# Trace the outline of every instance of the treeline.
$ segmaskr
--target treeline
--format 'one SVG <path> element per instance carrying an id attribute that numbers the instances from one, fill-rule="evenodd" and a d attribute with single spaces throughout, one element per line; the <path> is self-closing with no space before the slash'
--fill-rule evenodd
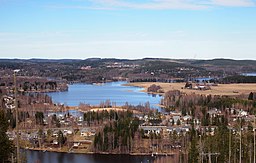
<path id="1" fill-rule="evenodd" d="M 119 119 L 123 114 L 121 114 L 122 112 L 123 111 L 119 112 L 113 110 L 107 111 L 108 110 L 104 110 L 100 111 L 89 111 L 84 113 L 83 118 L 86 123 L 87 121 L 87 125 L 89 126 L 93 125 L 97 125 L 101 124 L 105 121 L 111 121 L 115 120 L 115 121 Z M 135 106 L 134 105 L 130 105 L 127 103 L 121 108 L 128 110 L 130 113 L 131 111 L 132 110 L 136 110 L 144 113 L 148 113 L 151 111 L 149 102 L 147 102 L 143 105 L 139 105 Z"/>
<path id="2" fill-rule="evenodd" d="M 54 81 L 49 80 L 46 78 L 32 77 L 27 76 L 23 77 L 17 77 L 17 89 L 20 91 L 37 91 L 54 90 L 63 90 L 67 89 L 67 86 L 65 84 Z M 14 87 L 13 78 L 9 77 L 3 77 L 1 78 L 0 79 L 0 86 L 9 87 Z"/>
<path id="3" fill-rule="evenodd" d="M 10 128 L 14 129 L 16 126 L 16 119 L 15 112 L 11 111 L 13 110 L 7 109 L 5 112 L 5 117 L 8 121 L 9 122 L 8 124 Z M 28 112 L 20 111 L 18 113 L 18 121 L 21 122 L 25 122 L 27 118 L 31 117 L 30 116 Z"/>
<path id="4" fill-rule="evenodd" d="M 206 112 L 211 109 L 215 108 L 225 112 L 226 107 L 227 108 L 236 108 L 247 111 L 252 114 L 256 113 L 256 101 L 254 100 L 243 99 L 232 97 L 223 96 L 217 95 L 211 96 L 213 95 L 208 95 L 186 94 L 181 94 L 181 92 L 177 90 L 172 90 L 174 91 L 170 91 L 166 92 L 164 97 L 161 102 L 167 109 L 173 110 L 180 110 L 182 113 L 182 115 L 191 115 L 195 117 L 195 115 L 199 116 L 200 119 L 201 112 L 205 110 Z"/>
<path id="5" fill-rule="evenodd" d="M 164 93 L 164 91 L 163 91 L 161 86 L 153 84 L 152 85 L 148 87 L 147 92 L 161 93 Z"/>
<path id="6" fill-rule="evenodd" d="M 203 133 L 198 130 L 196 130 L 193 125 L 191 131 L 189 134 L 189 139 L 188 148 L 189 146 L 188 153 L 188 160 L 187 162 L 195 163 L 202 162 L 210 162 L 214 163 L 223 162 L 228 162 L 229 154 L 229 131 L 226 125 L 227 124 L 219 124 L 214 132 L 214 135 L 211 135 Z M 238 156 L 233 156 L 232 158 L 233 162 L 235 159 L 235 162 L 239 160 Z M 185 161 L 184 154 L 182 159 L 184 163 Z M 233 151 L 237 150 L 233 146 Z M 243 158 L 244 161 L 247 158 Z"/>
<path id="7" fill-rule="evenodd" d="M 74 70 L 74 66 L 72 69 L 65 69 L 62 71 L 67 73 L 64 73 L 60 74 L 60 78 L 61 76 L 63 80 L 64 79 L 70 82 L 75 82 L 94 83 L 99 83 L 111 81 L 114 81 L 114 77 L 117 77 L 122 76 L 123 72 L 124 74 L 128 71 L 126 69 L 114 68 L 107 68 L 103 63 L 102 67 L 100 67 L 94 68 L 93 66 L 91 70 L 83 70 L 79 68 L 75 68 Z"/>
<path id="8" fill-rule="evenodd" d="M 205 69 L 201 67 L 194 66 L 183 62 L 184 63 L 178 62 L 168 61 L 160 60 L 162 61 L 156 60 L 148 60 L 143 62 L 140 67 L 134 70 L 133 73 L 144 73 L 153 74 L 153 76 L 158 77 L 160 77 L 164 75 L 179 78 L 185 78 L 190 75 L 191 76 L 197 77 L 199 74 L 199 73 L 203 76 L 208 74 L 210 72 Z"/>
<path id="9" fill-rule="evenodd" d="M 23 95 L 20 95 L 18 100 L 20 101 L 21 105 L 26 106 L 28 105 L 41 103 L 41 104 L 45 103 L 49 103 L 52 104 L 52 100 L 51 96 L 47 95 L 48 94 L 38 93 L 27 93 Z"/>
<path id="10" fill-rule="evenodd" d="M 115 113 L 119 116 L 115 120 L 104 126 L 102 130 L 98 132 L 95 136 L 94 143 L 94 148 L 95 152 L 103 152 L 122 153 L 129 153 L 132 149 L 133 141 L 135 134 L 135 133 L 138 129 L 139 124 L 139 120 L 138 119 L 133 117 L 133 113 L 129 111 L 125 111 L 127 112 L 121 112 Z"/>
<path id="11" fill-rule="evenodd" d="M 221 80 L 221 82 L 226 84 L 233 83 L 256 83 L 256 76 L 249 76 L 235 75 L 237 76 L 232 76 L 226 77 Z"/>
<path id="12" fill-rule="evenodd" d="M 43 82 L 36 82 L 32 83 L 28 81 L 25 82 L 19 85 L 19 88 L 21 88 L 25 91 L 40 90 L 47 90 L 45 89 L 56 90 L 57 88 L 57 82 L 53 81 Z"/>
<path id="13" fill-rule="evenodd" d="M 227 123 L 220 123 L 215 126 L 213 126 L 215 129 L 207 133 L 196 130 L 192 130 L 190 134 L 189 157 L 189 162 L 210 162 L 214 163 L 223 162 L 229 162 L 229 158 L 231 162 L 239 162 L 240 158 L 243 162 L 251 162 L 253 159 L 253 147 L 254 143 L 253 138 L 253 128 L 251 123 L 246 123 L 244 119 L 238 119 L 235 123 L 235 127 L 231 128 L 228 128 Z M 240 150 L 241 151 L 241 159 L 240 157 Z M 209 127 L 209 131 L 210 129 L 213 127 Z M 209 134 L 213 132 L 215 134 Z M 241 148 L 239 147 L 241 142 Z M 211 155 L 211 157 L 208 156 Z"/>
<path id="14" fill-rule="evenodd" d="M 36 112 L 35 114 L 36 124 L 41 125 L 45 124 L 44 123 L 43 119 L 44 121 L 44 113 L 42 112 Z"/>
<path id="15" fill-rule="evenodd" d="M 161 82 L 166 83 L 181 82 L 185 82 L 185 79 L 173 79 L 165 78 L 153 77 L 149 78 L 147 77 L 142 77 L 138 78 L 140 77 L 134 77 L 136 78 L 131 77 L 130 82 Z"/>
<path id="16" fill-rule="evenodd" d="M 84 113 L 83 119 L 85 120 L 83 121 L 86 121 L 88 126 L 91 126 L 93 124 L 95 125 L 103 123 L 106 120 L 110 120 L 108 121 L 116 120 L 120 117 L 119 116 L 118 112 L 114 111 L 115 110 L 110 110 L 109 112 L 106 110 L 102 110 L 104 111 L 100 111 L 94 112 L 96 111 L 91 111 Z"/>

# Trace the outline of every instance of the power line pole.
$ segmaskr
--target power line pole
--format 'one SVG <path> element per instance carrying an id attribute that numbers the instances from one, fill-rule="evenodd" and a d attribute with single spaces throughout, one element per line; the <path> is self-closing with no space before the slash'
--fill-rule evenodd
<path id="1" fill-rule="evenodd" d="M 18 121 L 18 110 L 17 95 L 17 84 L 16 77 L 16 73 L 20 71 L 18 70 L 14 70 L 14 89 L 15 93 L 14 91 L 15 95 L 15 106 L 16 122 L 16 137 L 17 153 L 17 163 L 20 163 L 20 153 L 19 138 L 19 128 L 18 124 L 19 126 Z"/>
<path id="2" fill-rule="evenodd" d="M 255 157 L 256 151 L 255 142 L 256 138 L 255 135 L 255 131 L 256 127 L 255 129 L 255 123 L 256 117 L 254 115 L 254 126 L 253 130 L 254 134 L 254 163 L 256 162 Z"/>
<path id="3" fill-rule="evenodd" d="M 229 163 L 231 163 L 231 133 L 232 129 L 230 127 L 229 138 Z"/>
<path id="4" fill-rule="evenodd" d="M 202 140 L 202 135 L 199 135 L 200 139 L 200 152 L 203 153 Z M 201 163 L 203 163 L 203 155 L 201 155 L 201 159 L 200 157 L 201 160 Z"/>
<path id="5" fill-rule="evenodd" d="M 240 119 L 240 145 L 239 158 L 239 163 L 242 163 L 242 119 Z"/>

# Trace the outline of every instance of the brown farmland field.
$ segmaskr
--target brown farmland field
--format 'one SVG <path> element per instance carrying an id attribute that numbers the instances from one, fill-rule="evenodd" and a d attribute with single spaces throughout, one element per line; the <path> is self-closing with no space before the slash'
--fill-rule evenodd
<path id="1" fill-rule="evenodd" d="M 193 93 L 197 94 L 208 95 L 208 94 L 215 95 L 226 95 L 231 96 L 244 94 L 248 94 L 251 92 L 256 92 L 256 83 L 250 84 L 218 84 L 218 86 L 211 86 L 211 89 L 209 90 L 198 90 L 188 89 L 184 89 L 185 83 L 169 83 L 151 82 L 138 82 L 134 83 L 130 83 L 125 85 L 133 86 L 142 87 L 145 89 L 142 91 L 146 92 L 148 87 L 152 85 L 152 84 L 159 85 L 161 86 L 165 93 L 166 92 L 170 90 L 179 90 L 184 93 L 189 94 Z"/>

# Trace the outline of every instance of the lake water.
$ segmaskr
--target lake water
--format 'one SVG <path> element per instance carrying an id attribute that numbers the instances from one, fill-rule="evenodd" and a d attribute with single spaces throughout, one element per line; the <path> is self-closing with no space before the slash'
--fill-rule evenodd
<path id="1" fill-rule="evenodd" d="M 81 103 L 84 103 L 94 105 L 98 105 L 102 102 L 108 100 L 115 102 L 117 106 L 122 106 L 127 102 L 133 105 L 145 104 L 146 102 L 150 103 L 151 107 L 159 109 L 156 105 L 160 103 L 162 97 L 158 95 L 153 96 L 140 91 L 144 89 L 138 87 L 124 86 L 122 85 L 127 83 L 125 82 L 112 82 L 110 83 L 106 83 L 102 85 L 76 84 L 70 85 L 68 91 L 64 92 L 60 92 L 48 93 L 52 98 L 54 102 L 58 103 L 62 103 L 66 105 L 73 106 L 77 106 Z M 100 155 L 96 154 L 92 155 L 81 154 L 61 153 L 50 152 L 34 151 L 26 150 L 27 162 L 32 163 L 139 163 L 170 162 L 174 162 L 174 157 L 168 156 L 159 156 L 157 157 L 145 156 L 115 155 Z"/>
<path id="2" fill-rule="evenodd" d="M 213 79 L 212 77 L 204 77 L 200 78 L 195 78 L 195 80 L 201 82 L 205 81 L 209 81 Z"/>
<path id="3" fill-rule="evenodd" d="M 151 107 L 156 108 L 160 108 L 156 106 L 156 105 L 160 103 L 161 99 L 162 98 L 158 95 L 153 96 L 141 91 L 143 88 L 128 86 L 124 86 L 122 85 L 128 83 L 126 82 L 109 82 L 111 83 L 106 83 L 102 85 L 82 84 L 77 84 L 69 85 L 69 90 L 65 92 L 58 92 L 48 93 L 52 98 L 54 102 L 58 103 L 62 103 L 66 105 L 73 106 L 77 106 L 81 103 L 89 104 L 94 105 L 98 105 L 102 102 L 109 100 L 112 102 L 115 102 L 117 106 L 120 106 L 125 105 L 126 102 L 133 105 L 145 104 L 146 102 L 150 102 Z"/>
<path id="4" fill-rule="evenodd" d="M 120 155 L 102 155 L 96 154 L 92 155 L 82 154 L 60 153 L 52 152 L 48 152 L 36 151 L 26 150 L 25 152 L 26 154 L 26 158 L 28 163 L 156 163 L 160 162 L 158 163 L 176 162 L 173 160 L 178 159 L 174 156 L 160 156 L 156 157 L 148 156 L 140 156 Z"/>
<path id="5" fill-rule="evenodd" d="M 256 76 L 256 73 L 243 73 L 240 75 L 247 76 Z"/>

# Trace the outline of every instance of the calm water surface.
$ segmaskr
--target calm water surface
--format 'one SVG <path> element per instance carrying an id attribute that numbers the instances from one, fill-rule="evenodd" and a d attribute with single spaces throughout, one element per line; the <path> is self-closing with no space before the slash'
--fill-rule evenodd
<path id="1" fill-rule="evenodd" d="M 247 76 L 256 76 L 256 73 L 243 73 L 240 75 Z"/>
<path id="2" fill-rule="evenodd" d="M 69 86 L 69 90 L 65 92 L 60 92 L 48 93 L 53 99 L 54 102 L 61 103 L 71 106 L 77 106 L 81 103 L 84 103 L 94 105 L 98 105 L 102 102 L 108 100 L 112 101 L 110 102 L 115 102 L 117 106 L 121 106 L 125 104 L 127 101 L 129 104 L 136 105 L 143 104 L 143 106 L 146 102 L 150 102 L 151 107 L 158 108 L 156 105 L 160 103 L 161 98 L 159 95 L 153 96 L 143 92 L 141 92 L 142 88 L 136 87 L 126 86 L 122 86 L 127 82 L 112 82 L 110 83 L 106 83 L 102 85 L 79 84 L 74 84 Z"/>
<path id="3" fill-rule="evenodd" d="M 145 104 L 146 102 L 150 103 L 151 107 L 159 109 L 156 105 L 160 103 L 161 97 L 157 95 L 153 96 L 143 92 L 141 92 L 142 88 L 136 87 L 126 86 L 122 86 L 127 82 L 112 82 L 110 83 L 106 83 L 103 85 L 76 84 L 70 85 L 68 92 L 60 92 L 48 93 L 52 98 L 54 102 L 58 103 L 62 103 L 66 105 L 73 106 L 77 106 L 81 103 L 84 103 L 94 105 L 98 105 L 102 102 L 108 100 L 115 102 L 117 106 L 122 106 L 127 102 L 133 105 Z M 157 157 L 157 158 L 149 156 L 140 156 L 118 155 L 92 155 L 80 154 L 60 153 L 50 152 L 34 151 L 26 150 L 27 161 L 30 163 L 120 163 L 142 163 L 165 162 L 173 162 L 173 157 Z"/>
<path id="4" fill-rule="evenodd" d="M 160 156 L 156 157 L 146 156 L 140 156 L 120 155 L 97 155 L 99 154 L 92 155 L 80 154 L 60 153 L 51 152 L 33 151 L 28 150 L 26 151 L 27 161 L 29 163 L 159 163 L 169 163 L 176 162 L 173 160 L 178 159 L 173 156 Z"/>

